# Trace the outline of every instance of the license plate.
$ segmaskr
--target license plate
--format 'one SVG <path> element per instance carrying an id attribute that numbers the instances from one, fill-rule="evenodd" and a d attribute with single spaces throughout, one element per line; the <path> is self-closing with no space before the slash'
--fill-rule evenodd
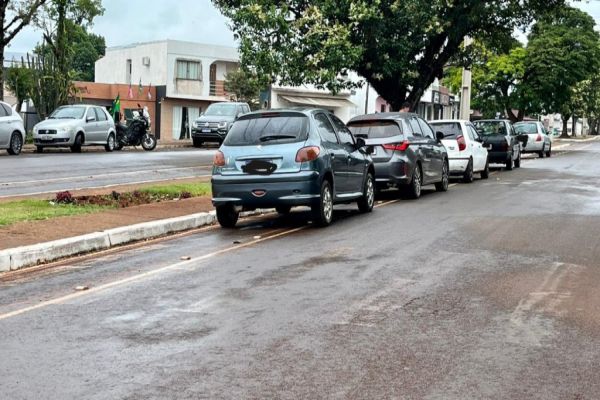
<path id="1" fill-rule="evenodd" d="M 41 138 L 44 140 L 52 140 L 53 138 L 53 137 L 49 135 L 45 135 Z"/>
<path id="2" fill-rule="evenodd" d="M 209 129 L 202 129 L 201 132 L 204 133 L 209 133 L 212 131 Z"/>

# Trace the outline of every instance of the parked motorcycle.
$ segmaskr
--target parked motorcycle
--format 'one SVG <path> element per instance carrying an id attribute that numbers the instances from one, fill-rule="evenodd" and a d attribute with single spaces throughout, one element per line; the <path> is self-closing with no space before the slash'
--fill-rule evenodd
<path id="1" fill-rule="evenodd" d="M 120 150 L 126 146 L 137 146 L 141 145 L 144 150 L 151 151 L 155 149 L 157 144 L 157 140 L 150 130 L 151 124 L 150 116 L 147 107 L 142 107 L 138 104 L 139 109 L 133 112 L 133 119 L 127 125 L 120 122 L 116 124 L 116 139 L 115 150 Z"/>

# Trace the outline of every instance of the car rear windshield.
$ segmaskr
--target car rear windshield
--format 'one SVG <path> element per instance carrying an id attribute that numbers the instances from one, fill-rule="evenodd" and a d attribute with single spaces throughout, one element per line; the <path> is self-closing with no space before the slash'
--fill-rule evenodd
<path id="1" fill-rule="evenodd" d="M 308 138 L 308 131 L 309 121 L 307 116 L 296 114 L 290 114 L 262 115 L 258 114 L 249 118 L 244 118 L 235 122 L 232 126 L 225 139 L 224 144 L 230 146 L 259 145 L 263 145 L 289 143 L 303 141 Z"/>
<path id="2" fill-rule="evenodd" d="M 53 112 L 49 117 L 51 119 L 82 119 L 86 109 L 83 107 L 60 107 Z"/>
<path id="3" fill-rule="evenodd" d="M 455 139 L 463 134 L 461 128 L 460 124 L 456 122 L 446 123 L 441 123 L 429 122 L 435 132 L 439 131 L 444 134 L 444 139 Z"/>
<path id="4" fill-rule="evenodd" d="M 516 124 L 515 123 L 514 128 L 517 133 L 524 134 L 533 134 L 538 133 L 537 128 L 537 124 L 533 123 L 523 123 L 521 124 Z"/>
<path id="5" fill-rule="evenodd" d="M 357 121 L 348 125 L 348 127 L 354 136 L 372 139 L 390 137 L 403 134 L 400 128 L 394 121 Z"/>
<path id="6" fill-rule="evenodd" d="M 480 135 L 484 136 L 503 135 L 507 135 L 505 122 L 501 121 L 478 121 L 474 123 Z"/>

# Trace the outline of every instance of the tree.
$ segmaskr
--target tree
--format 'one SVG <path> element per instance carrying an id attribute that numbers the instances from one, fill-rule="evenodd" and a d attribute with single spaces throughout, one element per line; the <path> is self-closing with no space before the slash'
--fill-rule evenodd
<path id="1" fill-rule="evenodd" d="M 2 27 L 2 33 L 0 36 L 0 100 L 4 100 L 4 53 L 6 48 L 23 28 L 30 24 L 42 5 L 48 0 L 0 0 L 0 24 Z"/>
<path id="2" fill-rule="evenodd" d="M 268 79 L 261 78 L 251 72 L 241 69 L 240 69 L 226 73 L 225 78 L 224 87 L 226 92 L 235 95 L 238 101 L 244 101 L 248 103 L 252 109 L 257 109 L 260 104 L 260 92 L 268 83 Z"/>
<path id="3" fill-rule="evenodd" d="M 28 68 L 24 64 L 19 66 L 14 66 L 8 69 L 6 75 L 6 84 L 10 91 L 14 93 L 17 99 L 17 104 L 16 108 L 17 112 L 21 111 L 22 103 L 30 98 L 34 85 L 34 79 L 32 71 Z"/>
<path id="4" fill-rule="evenodd" d="M 284 2 L 272 0 L 212 0 L 222 13 L 231 20 L 231 27 L 239 38 L 242 64 L 256 68 L 257 73 L 269 76 L 283 84 L 299 85 L 307 83 L 336 92 L 340 90 L 360 86 L 361 82 L 353 82 L 343 78 L 350 69 L 356 71 L 385 99 L 396 109 L 407 99 L 415 108 L 425 90 L 438 78 L 442 78 L 444 66 L 461 52 L 464 37 L 485 38 L 492 41 L 498 36 L 506 37 L 515 27 L 528 23 L 538 10 L 550 9 L 563 4 L 564 0 L 460 0 L 449 2 L 445 0 L 380 0 L 376 1 L 358 0 L 321 0 L 317 1 L 293 0 Z"/>

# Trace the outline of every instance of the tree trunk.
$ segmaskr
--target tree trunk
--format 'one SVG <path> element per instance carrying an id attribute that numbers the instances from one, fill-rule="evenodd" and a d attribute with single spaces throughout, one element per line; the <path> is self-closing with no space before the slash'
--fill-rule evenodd
<path id="1" fill-rule="evenodd" d="M 573 137 L 577 136 L 576 133 L 576 126 L 578 118 L 574 115 L 572 117 L 572 135 Z"/>
<path id="2" fill-rule="evenodd" d="M 570 117 L 569 115 L 562 115 L 562 124 L 563 122 L 562 132 L 560 137 L 563 138 L 567 138 L 569 137 L 568 132 L 568 121 Z"/>
<path id="3" fill-rule="evenodd" d="M 5 48 L 4 44 L 0 43 L 0 101 L 4 101 L 4 81 L 5 77 L 4 62 L 4 52 Z"/>

